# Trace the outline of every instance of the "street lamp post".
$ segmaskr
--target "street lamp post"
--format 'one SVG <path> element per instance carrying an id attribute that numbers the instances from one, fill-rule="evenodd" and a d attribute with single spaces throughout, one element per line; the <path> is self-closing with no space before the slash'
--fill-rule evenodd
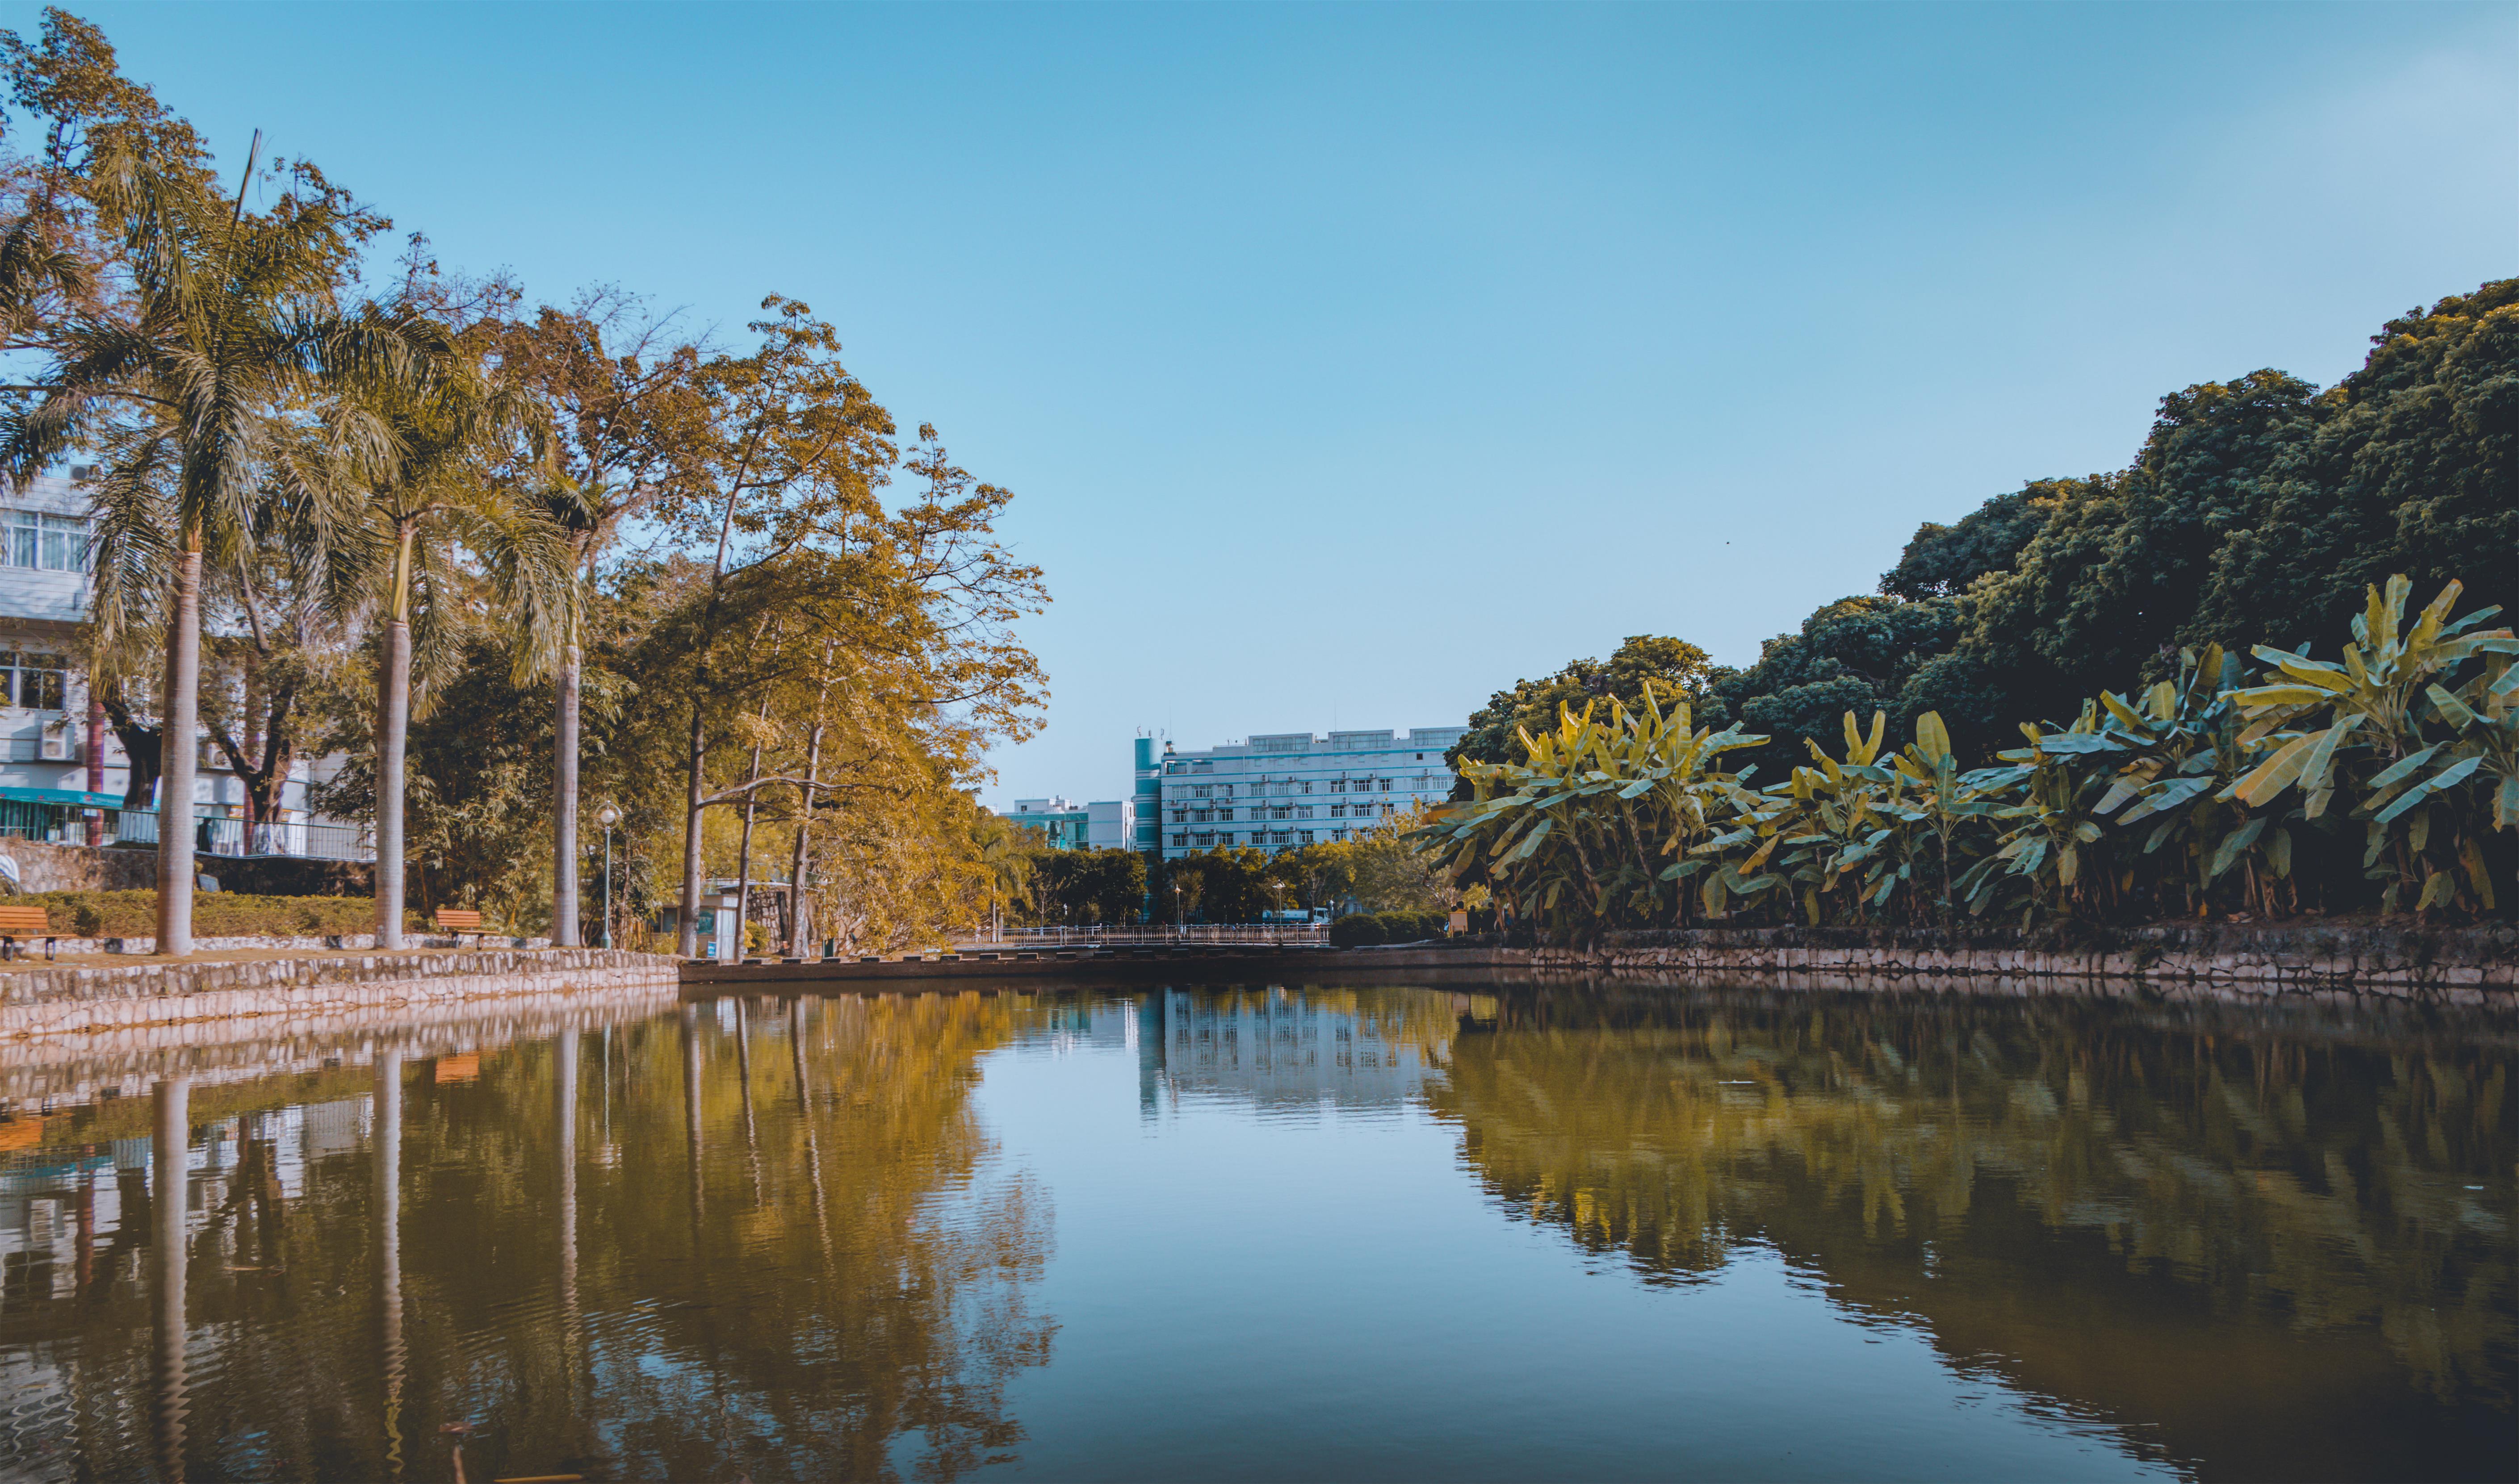
<path id="1" fill-rule="evenodd" d="M 605 845 L 601 894 L 603 918 L 600 935 L 601 946 L 607 950 L 613 948 L 611 877 L 612 873 L 612 831 L 620 816 L 618 808 L 606 804 L 598 812 L 597 818 L 604 830 Z"/>

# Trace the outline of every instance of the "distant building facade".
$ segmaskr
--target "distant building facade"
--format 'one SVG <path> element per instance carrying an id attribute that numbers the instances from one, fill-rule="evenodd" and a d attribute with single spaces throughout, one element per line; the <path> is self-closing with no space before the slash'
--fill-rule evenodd
<path id="1" fill-rule="evenodd" d="M 73 465 L 69 477 L 43 475 L 0 490 L 0 832 L 73 844 L 155 843 L 156 799 L 120 810 L 130 778 L 128 758 L 88 684 L 83 656 L 90 585 L 93 502 L 83 484 L 88 468 Z M 374 857 L 364 830 L 310 813 L 307 788 L 339 766 L 339 759 L 298 760 L 275 800 L 279 814 L 249 836 L 242 827 L 246 787 L 203 730 L 193 741 L 200 761 L 191 807 L 198 849 L 210 853 Z M 154 715 L 158 698 L 152 694 L 142 704 Z"/>
<path id="2" fill-rule="evenodd" d="M 999 811 L 999 816 L 1021 826 L 1041 830 L 1047 847 L 1060 850 L 1098 849 L 1135 849 L 1137 822 L 1134 801 L 1127 799 L 1079 804 L 1060 795 L 1046 798 L 1016 800 L 1013 808 Z"/>
<path id="3" fill-rule="evenodd" d="M 78 661 L 88 586 L 89 500 L 69 479 L 42 475 L 15 488 L 0 488 L 0 789 L 22 796 L 81 795 L 118 787 L 121 759 L 89 697 Z"/>
<path id="4" fill-rule="evenodd" d="M 1195 752 L 1166 750 L 1151 780 L 1157 787 L 1156 850 L 1165 860 L 1221 848 L 1256 848 L 1272 851 L 1348 838 L 1380 819 L 1448 798 L 1456 781 L 1443 754 L 1466 734 L 1466 726 L 1419 727 L 1402 734 L 1390 730 L 1253 735 L 1247 742 Z M 1141 776 L 1153 744 L 1138 739 Z"/>

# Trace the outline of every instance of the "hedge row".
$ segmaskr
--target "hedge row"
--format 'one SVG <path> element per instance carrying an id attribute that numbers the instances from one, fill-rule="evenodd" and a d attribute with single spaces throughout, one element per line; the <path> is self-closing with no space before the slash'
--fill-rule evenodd
<path id="1" fill-rule="evenodd" d="M 1413 942 L 1445 937 L 1449 915 L 1439 911 L 1391 911 L 1382 913 L 1346 915 L 1332 922 L 1329 938 L 1333 946 L 1346 947 Z"/>
<path id="2" fill-rule="evenodd" d="M 193 927 L 197 937 L 287 937 L 366 934 L 374 931 L 376 906 L 370 897 L 259 895 L 229 893 L 199 893 L 194 896 Z M 42 906 L 53 933 L 83 938 L 148 938 L 155 934 L 156 893 L 153 890 L 70 891 L 24 894 L 6 898 L 10 904 Z M 423 925 L 421 914 L 406 914 L 415 931 Z"/>

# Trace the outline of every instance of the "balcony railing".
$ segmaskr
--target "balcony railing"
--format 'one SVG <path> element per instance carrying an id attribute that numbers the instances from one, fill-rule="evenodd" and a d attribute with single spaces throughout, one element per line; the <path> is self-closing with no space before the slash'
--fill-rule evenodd
<path id="1" fill-rule="evenodd" d="M 313 858 L 367 862 L 376 858 L 372 833 L 363 826 L 289 820 L 249 826 L 242 819 L 204 815 L 193 819 L 196 852 L 203 856 Z M 159 839 L 159 821 L 155 810 L 117 808 L 87 808 L 72 805 L 0 800 L 0 835 L 57 844 L 154 847 Z"/>

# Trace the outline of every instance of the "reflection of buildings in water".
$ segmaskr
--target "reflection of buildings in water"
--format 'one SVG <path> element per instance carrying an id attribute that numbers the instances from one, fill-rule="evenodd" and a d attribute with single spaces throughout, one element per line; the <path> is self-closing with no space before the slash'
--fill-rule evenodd
<path id="1" fill-rule="evenodd" d="M 1419 1092 L 1438 1053 L 1426 1032 L 1442 1023 L 1430 1008 L 1436 997 L 1320 992 L 1277 986 L 1261 990 L 1200 993 L 1167 990 L 1146 997 L 1138 1032 L 1141 1109 L 1153 1110 L 1158 1092 L 1222 1095 L 1262 1105 L 1394 1108 Z M 1441 1015 L 1451 1014 L 1444 996 Z"/>
<path id="2" fill-rule="evenodd" d="M 198 1126 L 191 1124 L 191 1084 L 181 1077 L 159 1082 L 150 1091 L 150 1135 L 22 1154 L 0 1168 L 0 1312 L 49 1328 L 84 1302 L 101 1302 L 116 1288 L 146 1293 L 152 1336 L 149 1357 L 154 1392 L 149 1419 L 160 1478 L 181 1478 L 186 1416 L 187 1268 L 205 1239 L 219 1244 L 219 1261 L 246 1272 L 257 1258 L 229 1249 L 237 1241 L 228 1188 L 250 1173 L 259 1193 L 289 1202 L 306 1195 L 310 1166 L 331 1156 L 360 1153 L 375 1121 L 369 1098 L 245 1112 Z M 72 1422 L 74 1347 L 30 1345 L 10 1351 L 0 1382 L 12 1400 L 0 1431 L 0 1475 L 33 1463 Z"/>

